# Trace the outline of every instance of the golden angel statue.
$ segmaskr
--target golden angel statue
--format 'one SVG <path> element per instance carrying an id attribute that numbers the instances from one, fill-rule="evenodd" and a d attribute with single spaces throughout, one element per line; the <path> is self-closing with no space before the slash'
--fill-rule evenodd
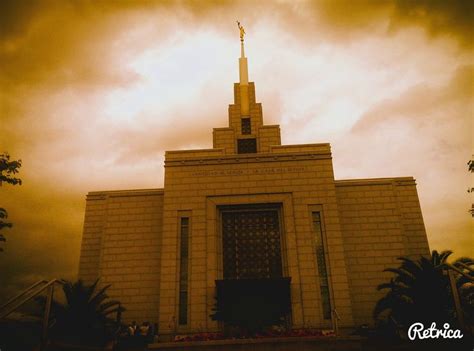
<path id="1" fill-rule="evenodd" d="M 244 27 L 239 23 L 241 22 L 237 21 L 238 27 L 240 31 L 240 38 L 242 42 L 244 39 L 245 32 Z"/>

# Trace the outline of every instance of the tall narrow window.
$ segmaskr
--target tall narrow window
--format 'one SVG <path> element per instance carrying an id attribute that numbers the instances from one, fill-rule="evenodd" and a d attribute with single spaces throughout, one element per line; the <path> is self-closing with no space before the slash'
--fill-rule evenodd
<path id="1" fill-rule="evenodd" d="M 251 122 L 250 118 L 242 118 L 241 121 L 241 128 L 242 134 L 251 134 Z"/>
<path id="2" fill-rule="evenodd" d="M 179 288 L 179 316 L 178 321 L 179 325 L 187 325 L 188 295 L 188 253 L 189 249 L 188 245 L 189 233 L 189 217 L 180 217 L 180 265 Z"/>
<path id="3" fill-rule="evenodd" d="M 321 221 L 321 216 L 320 212 L 312 212 L 312 218 L 313 230 L 315 234 L 316 250 L 316 257 L 318 269 L 320 286 L 321 297 L 323 316 L 324 319 L 331 319 L 331 308 L 329 288 L 327 268 L 325 257 L 324 243 L 323 238 L 323 233 Z"/>

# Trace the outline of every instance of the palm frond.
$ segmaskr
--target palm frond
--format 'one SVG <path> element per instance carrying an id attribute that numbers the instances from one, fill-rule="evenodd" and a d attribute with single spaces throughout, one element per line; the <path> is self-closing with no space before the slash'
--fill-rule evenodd
<path id="1" fill-rule="evenodd" d="M 402 262 L 401 266 L 413 275 L 415 275 L 421 271 L 422 269 L 418 262 L 406 257 L 400 257 L 397 259 L 402 261 Z"/>
<path id="2" fill-rule="evenodd" d="M 442 264 L 446 262 L 447 258 L 453 253 L 451 250 L 444 250 L 446 251 L 442 251 L 439 255 L 439 263 L 437 264 Z"/>
<path id="3" fill-rule="evenodd" d="M 384 269 L 384 272 L 390 272 L 395 274 L 396 276 L 394 279 L 396 282 L 397 280 L 401 282 L 404 281 L 412 281 L 416 278 L 415 277 L 413 274 L 401 267 L 399 268 L 388 268 Z"/>
<path id="4" fill-rule="evenodd" d="M 377 290 L 389 289 L 393 289 L 394 285 L 393 279 L 388 283 L 384 283 L 380 284 L 377 286 Z"/>
<path id="5" fill-rule="evenodd" d="M 456 260 L 453 264 L 454 265 L 458 263 L 462 263 L 469 266 L 474 265 L 474 259 L 469 257 L 461 257 L 457 259 Z"/>
<path id="6" fill-rule="evenodd" d="M 439 262 L 439 253 L 435 250 L 433 250 L 431 256 L 431 261 L 434 266 L 438 264 L 436 263 Z"/>
<path id="7" fill-rule="evenodd" d="M 93 294 L 99 282 L 100 278 L 97 278 L 92 285 L 89 286 L 86 290 L 87 301 L 89 301 L 93 298 Z"/>
<path id="8" fill-rule="evenodd" d="M 115 300 L 111 300 L 111 301 L 106 302 L 102 304 L 98 307 L 97 311 L 101 313 L 104 312 L 111 307 L 120 306 L 120 302 Z"/>
<path id="9" fill-rule="evenodd" d="M 89 301 L 90 304 L 93 305 L 97 305 L 105 299 L 108 298 L 108 295 L 104 292 L 111 287 L 111 284 L 109 284 L 100 289 Z"/>

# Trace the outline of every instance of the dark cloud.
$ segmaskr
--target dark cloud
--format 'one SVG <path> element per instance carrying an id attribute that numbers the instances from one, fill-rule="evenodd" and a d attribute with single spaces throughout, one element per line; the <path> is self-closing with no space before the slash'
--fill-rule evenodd
<path id="1" fill-rule="evenodd" d="M 38 3 L 32 2 L 31 6 L 26 6 L 24 1 L 14 2 L 16 6 L 9 4 L 2 14 L 9 19 L 2 30 L 2 35 L 0 39 L 0 64 L 2 71 L 0 78 L 0 83 L 4 87 L 19 89 L 18 87 L 44 84 L 55 85 L 76 84 L 81 82 L 95 84 L 105 81 L 116 83 L 122 79 L 119 72 L 110 71 L 106 63 L 112 59 L 106 38 L 111 35 L 110 24 L 113 14 L 101 14 L 96 11 L 79 11 L 75 2 L 50 2 Z"/>
<path id="2" fill-rule="evenodd" d="M 10 40 L 15 37 L 23 35 L 28 28 L 30 23 L 38 13 L 41 8 L 41 4 L 40 1 L 32 0 L 6 0 L 1 2 L 0 7 L 0 40 L 5 41 Z"/>
<path id="3" fill-rule="evenodd" d="M 387 16 L 392 10 L 393 6 L 392 1 L 378 1 L 362 0 L 358 1 L 342 0 L 324 0 L 313 3 L 313 8 L 314 14 L 325 26 L 339 34 L 342 37 L 351 37 L 353 31 L 359 32 L 366 31 L 379 22 L 383 21 L 387 21 Z"/>
<path id="4" fill-rule="evenodd" d="M 438 0 L 420 0 L 416 1 L 406 0 L 399 0 L 395 2 L 395 6 L 391 16 L 392 25 L 398 27 L 406 25 L 417 25 L 425 28 L 428 33 L 433 36 L 446 35 L 455 37 L 461 45 L 472 47 L 473 43 L 474 23 L 474 2 L 469 0 L 454 0 L 450 1 Z"/>
<path id="5" fill-rule="evenodd" d="M 0 298 L 7 297 L 37 280 L 47 278 L 73 278 L 76 273 L 78 260 L 78 254 L 71 255 L 72 252 L 76 253 L 80 242 L 81 221 L 84 209 L 83 195 L 78 188 L 75 193 L 70 191 L 62 191 L 45 179 L 38 183 L 24 176 L 24 169 L 21 173 L 24 182 L 22 186 L 12 187 L 2 186 L 2 206 L 9 210 L 9 220 L 14 223 L 12 228 L 3 231 L 7 239 L 7 243 L 1 244 L 5 251 L 0 254 L 0 275 L 2 282 L 0 286 Z"/>
<path id="6" fill-rule="evenodd" d="M 448 83 L 441 87 L 434 87 L 427 84 L 420 84 L 403 93 L 403 95 L 380 103 L 364 114 L 352 128 L 352 132 L 357 133 L 365 133 L 380 128 L 393 122 L 407 120 L 415 124 L 418 129 L 428 124 L 439 123 L 439 119 L 449 120 L 456 119 L 464 120 L 472 116 L 474 104 L 474 89 L 473 85 L 474 79 L 474 65 L 466 65 L 458 68 Z M 440 114 L 435 112 L 450 106 L 452 109 L 452 113 L 446 114 Z M 432 120 L 436 116 L 436 121 Z"/>
<path id="7" fill-rule="evenodd" d="M 437 0 L 393 0 L 381 1 L 361 0 L 357 1 L 343 0 L 322 0 L 314 3 L 314 12 L 317 17 L 341 38 L 351 38 L 354 31 L 359 33 L 376 29 L 378 24 L 390 31 L 396 31 L 408 27 L 417 26 L 423 28 L 430 36 L 435 37 L 446 35 L 455 38 L 462 47 L 472 47 L 473 43 L 474 2 L 467 0 L 455 0 L 451 1 Z"/>

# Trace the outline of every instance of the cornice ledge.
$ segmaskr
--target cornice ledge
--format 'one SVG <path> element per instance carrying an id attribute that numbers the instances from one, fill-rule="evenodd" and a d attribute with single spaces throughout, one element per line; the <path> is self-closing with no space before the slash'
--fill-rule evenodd
<path id="1" fill-rule="evenodd" d="M 335 180 L 335 187 L 350 186 L 357 186 L 378 185 L 386 185 L 393 184 L 397 186 L 409 186 L 416 185 L 416 180 L 412 177 L 392 177 L 388 178 L 376 178 L 354 179 L 349 179 Z"/>
<path id="2" fill-rule="evenodd" d="M 254 154 L 238 154 L 218 156 L 212 156 L 200 158 L 186 159 L 169 159 L 165 160 L 165 167 L 182 166 L 207 165 L 250 163 L 269 162 L 294 161 L 303 160 L 331 159 L 332 157 L 330 152 L 316 152 L 311 152 L 276 153 Z"/>

